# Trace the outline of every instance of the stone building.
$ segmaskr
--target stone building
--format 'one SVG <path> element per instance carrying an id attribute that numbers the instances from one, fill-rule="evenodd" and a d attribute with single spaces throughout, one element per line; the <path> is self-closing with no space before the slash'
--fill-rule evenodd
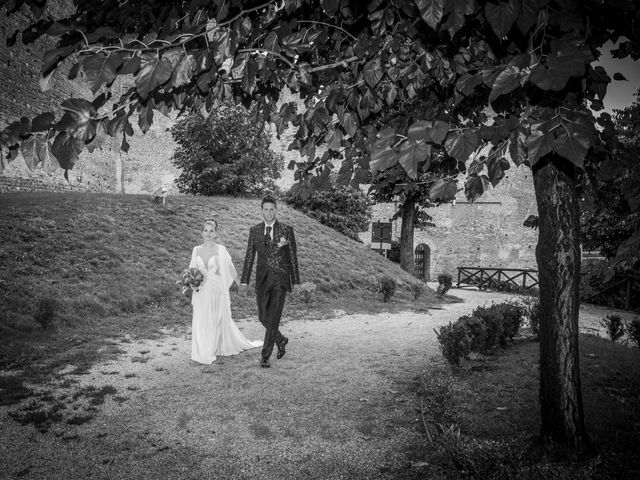
<path id="1" fill-rule="evenodd" d="M 535 250 L 538 232 L 522 224 L 529 215 L 537 215 L 537 210 L 531 172 L 526 166 L 514 167 L 507 171 L 504 179 L 492 190 L 484 194 L 477 202 L 469 203 L 461 190 L 454 202 L 428 209 L 427 213 L 432 216 L 435 226 L 414 232 L 414 249 L 421 245 L 425 252 L 424 277 L 434 281 L 439 273 L 448 272 L 456 278 L 457 268 L 463 266 L 469 267 L 536 268 Z M 391 219 L 397 208 L 393 203 L 374 206 L 373 222 L 379 221 L 386 222 Z M 394 240 L 399 240 L 401 219 L 393 222 L 392 235 Z M 361 234 L 361 239 L 366 245 L 371 245 L 371 229 Z"/>

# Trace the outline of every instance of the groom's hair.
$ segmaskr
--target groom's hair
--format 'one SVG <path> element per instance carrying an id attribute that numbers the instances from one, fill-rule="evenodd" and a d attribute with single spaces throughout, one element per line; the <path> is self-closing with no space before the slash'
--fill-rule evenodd
<path id="1" fill-rule="evenodd" d="M 261 207 L 262 209 L 265 203 L 271 203 L 276 207 L 277 207 L 277 203 L 275 198 L 273 196 L 269 195 L 268 195 L 264 197 L 263 198 L 261 202 Z"/>

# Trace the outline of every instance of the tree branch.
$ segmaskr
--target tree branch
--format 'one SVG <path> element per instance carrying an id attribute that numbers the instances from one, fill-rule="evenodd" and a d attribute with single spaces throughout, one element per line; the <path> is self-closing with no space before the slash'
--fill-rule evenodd
<path id="1" fill-rule="evenodd" d="M 340 66 L 346 66 L 347 64 L 358 60 L 358 56 L 353 56 L 346 59 L 331 64 L 323 65 L 309 69 L 308 68 L 307 72 L 311 73 L 328 69 L 334 68 Z"/>
<path id="2" fill-rule="evenodd" d="M 262 48 L 244 48 L 246 49 L 241 49 L 236 52 L 239 53 L 255 53 L 253 52 L 261 53 L 270 54 L 278 58 L 287 64 L 291 69 L 296 69 L 295 65 L 282 55 L 278 53 L 268 49 Z"/>
<path id="3" fill-rule="evenodd" d="M 337 25 L 333 25 L 328 23 L 318 21 L 304 20 L 300 20 L 296 23 L 301 24 L 305 23 L 312 24 L 317 24 L 325 26 L 330 28 L 334 28 L 341 31 L 354 40 L 357 40 L 357 37 L 356 37 Z"/>

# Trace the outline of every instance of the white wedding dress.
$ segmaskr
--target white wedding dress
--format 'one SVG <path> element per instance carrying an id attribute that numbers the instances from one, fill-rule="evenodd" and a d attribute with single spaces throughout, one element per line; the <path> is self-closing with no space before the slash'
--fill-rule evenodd
<path id="1" fill-rule="evenodd" d="M 232 320 L 231 314 L 229 288 L 237 277 L 237 273 L 229 254 L 224 246 L 219 245 L 217 255 L 213 255 L 205 266 L 204 261 L 199 254 L 200 247 L 196 246 L 193 251 L 189 268 L 198 268 L 204 274 L 204 281 L 192 295 L 193 316 L 192 321 L 192 359 L 199 363 L 210 364 L 216 360 L 217 356 L 223 356 L 234 355 L 246 350 L 263 346 L 263 341 L 252 341 L 247 339 Z"/>

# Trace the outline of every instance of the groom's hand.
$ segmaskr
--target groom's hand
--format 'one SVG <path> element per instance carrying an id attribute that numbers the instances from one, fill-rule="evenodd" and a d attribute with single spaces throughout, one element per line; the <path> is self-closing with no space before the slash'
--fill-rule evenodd
<path id="1" fill-rule="evenodd" d="M 240 284 L 238 288 L 241 295 L 245 295 L 246 294 L 247 286 L 246 284 Z"/>

